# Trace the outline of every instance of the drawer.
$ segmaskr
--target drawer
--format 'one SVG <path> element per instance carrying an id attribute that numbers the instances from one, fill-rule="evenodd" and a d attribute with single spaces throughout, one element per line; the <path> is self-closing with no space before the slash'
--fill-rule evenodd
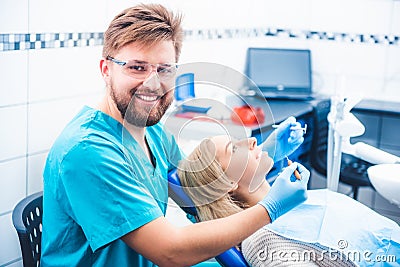
<path id="1" fill-rule="evenodd" d="M 382 145 L 394 146 L 399 147 L 400 145 L 400 140 L 399 136 L 400 132 L 400 116 L 386 116 L 382 118 L 382 127 L 380 143 Z"/>

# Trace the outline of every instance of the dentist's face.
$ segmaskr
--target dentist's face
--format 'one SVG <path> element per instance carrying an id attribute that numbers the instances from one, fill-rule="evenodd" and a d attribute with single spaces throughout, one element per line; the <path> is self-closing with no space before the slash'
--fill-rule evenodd
<path id="1" fill-rule="evenodd" d="M 267 152 L 262 151 L 260 147 L 257 146 L 257 142 L 255 138 L 251 138 L 239 140 L 232 140 L 229 136 L 225 135 L 226 136 L 218 136 L 211 138 L 216 145 L 217 152 L 216 156 L 227 176 L 239 185 L 238 187 L 246 188 L 250 193 L 258 189 L 258 188 L 265 180 L 265 175 L 269 172 L 273 165 L 273 160 L 269 157 Z"/>
<path id="2" fill-rule="evenodd" d="M 153 67 L 146 77 L 140 78 L 129 76 L 123 66 L 109 60 L 104 61 L 108 68 L 108 76 L 105 78 L 108 89 L 113 100 L 123 119 L 130 124 L 140 127 L 151 126 L 159 122 L 161 118 L 172 102 L 175 82 L 175 76 L 165 79 L 164 77 L 161 81 L 157 73 L 157 68 Z M 171 63 L 175 62 L 175 51 L 172 41 L 162 41 L 150 47 L 146 47 L 140 46 L 136 43 L 132 43 L 123 47 L 118 53 L 111 56 L 115 59 L 126 62 L 134 60 L 137 62 L 145 63 L 158 64 Z"/>

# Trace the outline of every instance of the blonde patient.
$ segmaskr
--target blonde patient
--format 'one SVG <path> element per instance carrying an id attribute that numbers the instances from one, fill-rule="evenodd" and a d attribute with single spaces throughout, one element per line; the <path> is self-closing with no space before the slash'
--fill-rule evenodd
<path id="1" fill-rule="evenodd" d="M 256 204 L 268 194 L 270 186 L 266 179 L 266 175 L 271 169 L 274 163 L 270 156 L 258 146 L 255 138 L 235 140 L 226 135 L 222 135 L 204 139 L 186 159 L 181 161 L 178 170 L 178 175 L 185 191 L 195 204 L 198 215 L 198 220 L 203 221 L 226 217 Z M 260 257 L 260 250 L 258 245 L 268 246 L 268 248 L 278 248 L 283 246 L 286 251 L 313 251 L 317 254 L 327 248 L 318 244 L 306 243 L 282 237 L 266 229 L 262 228 L 238 246 L 251 266 L 355 266 L 352 262 L 345 259 L 332 261 L 330 258 L 314 260 L 294 262 L 287 259 L 274 260 Z M 309 171 L 300 164 L 294 163 L 290 168 L 297 168 L 302 176 Z M 253 238 L 258 242 L 245 242 Z M 292 175 L 293 181 L 297 178 Z"/>
<path id="2" fill-rule="evenodd" d="M 187 193 L 193 200 L 197 207 L 199 219 L 202 221 L 228 216 L 256 203 L 268 193 L 270 186 L 265 179 L 265 175 L 269 172 L 273 165 L 273 160 L 269 157 L 267 152 L 262 151 L 257 145 L 255 138 L 239 140 L 232 140 L 226 135 L 212 137 L 208 139 L 204 139 L 188 157 L 180 162 L 178 172 L 182 185 Z"/>

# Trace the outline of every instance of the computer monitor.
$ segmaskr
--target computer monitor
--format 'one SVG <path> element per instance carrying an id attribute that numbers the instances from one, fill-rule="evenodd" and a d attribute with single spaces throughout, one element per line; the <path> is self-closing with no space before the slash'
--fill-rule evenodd
<path id="1" fill-rule="evenodd" d="M 256 86 L 261 90 L 262 94 L 274 96 L 282 96 L 284 97 L 293 94 L 307 95 L 312 93 L 312 81 L 311 58 L 311 51 L 307 49 L 289 49 L 267 48 L 249 48 L 248 47 L 245 74 L 255 83 L 247 85 L 251 89 Z"/>

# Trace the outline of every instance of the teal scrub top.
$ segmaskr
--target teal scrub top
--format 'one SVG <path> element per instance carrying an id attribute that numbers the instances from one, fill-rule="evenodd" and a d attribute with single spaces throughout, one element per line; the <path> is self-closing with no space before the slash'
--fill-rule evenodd
<path id="1" fill-rule="evenodd" d="M 41 266 L 155 266 L 153 263 L 130 248 L 119 238 L 155 219 L 165 215 L 168 198 L 167 172 L 177 165 L 182 156 L 173 136 L 165 131 L 160 123 L 146 128 L 145 136 L 153 157 L 153 165 L 136 141 L 119 122 L 102 112 L 85 106 L 66 127 L 58 138 L 49 152 L 44 171 L 43 228 Z"/>

